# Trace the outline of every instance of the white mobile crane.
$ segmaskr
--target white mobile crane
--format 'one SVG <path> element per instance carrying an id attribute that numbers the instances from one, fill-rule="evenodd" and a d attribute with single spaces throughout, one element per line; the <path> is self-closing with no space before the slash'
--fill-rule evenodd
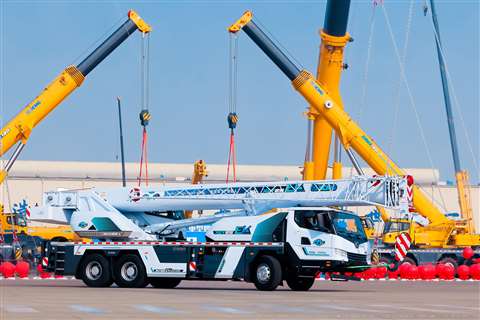
<path id="1" fill-rule="evenodd" d="M 173 288 L 184 279 L 218 280 L 235 279 L 253 282 L 259 290 L 274 290 L 284 279 L 292 290 L 307 290 L 312 286 L 316 273 L 323 271 L 347 271 L 353 268 L 367 268 L 370 261 L 370 246 L 358 216 L 347 211 L 328 207 L 377 205 L 408 211 L 407 179 L 398 177 L 357 177 L 347 180 L 297 181 L 258 183 L 241 183 L 140 189 L 78 190 L 50 192 L 45 194 L 45 206 L 31 212 L 31 219 L 70 223 L 75 232 L 96 239 L 91 242 L 69 243 L 49 243 L 46 248 L 47 270 L 63 275 L 72 275 L 83 280 L 89 286 L 108 287 L 114 282 L 121 287 L 144 287 L 149 283 L 156 287 Z M 234 210 L 200 218 L 166 221 L 163 213 L 174 210 L 189 210 L 194 209 L 213 210 L 224 209 Z M 208 225 L 205 242 L 184 241 L 181 233 L 187 226 Z"/>

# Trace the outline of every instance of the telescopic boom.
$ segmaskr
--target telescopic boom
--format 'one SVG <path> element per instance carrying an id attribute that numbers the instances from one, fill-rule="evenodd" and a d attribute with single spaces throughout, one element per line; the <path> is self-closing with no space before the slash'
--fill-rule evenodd
<path id="1" fill-rule="evenodd" d="M 137 29 L 143 33 L 149 33 L 151 28 L 135 11 L 131 10 L 128 14 L 128 19 L 88 56 L 76 66 L 69 66 L 46 87 L 43 91 L 0 130 L 0 156 L 2 156 L 16 144 L 18 145 L 2 171 L 0 171 L 0 184 L 4 181 L 10 169 L 24 147 L 33 129 L 37 125 L 66 98 L 77 88 L 81 85 L 86 76 Z"/>
<path id="2" fill-rule="evenodd" d="M 361 128 L 350 117 L 343 109 L 336 104 L 329 94 L 315 79 L 312 74 L 305 70 L 300 70 L 273 42 L 254 21 L 252 13 L 248 10 L 240 19 L 228 28 L 229 32 L 235 33 L 243 30 L 292 82 L 293 86 L 319 114 L 321 114 L 338 135 L 346 149 L 353 148 L 370 166 L 376 172 L 381 175 L 407 175 L 403 170 L 399 168 Z M 432 225 L 444 224 L 449 225 L 453 223 L 443 215 L 440 211 L 424 194 L 417 185 L 413 185 L 413 205 L 422 216 L 427 217 Z"/>

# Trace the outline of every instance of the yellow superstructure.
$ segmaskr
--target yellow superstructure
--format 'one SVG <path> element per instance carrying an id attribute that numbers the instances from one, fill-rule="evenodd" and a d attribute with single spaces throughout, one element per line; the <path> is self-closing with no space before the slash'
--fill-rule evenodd
<path id="1" fill-rule="evenodd" d="M 268 37 L 253 20 L 252 12 L 247 12 L 238 22 L 229 28 L 229 32 L 238 32 L 241 28 L 261 48 L 292 82 L 294 89 L 300 93 L 310 105 L 313 112 L 321 116 L 336 133 L 347 152 L 352 149 L 377 173 L 381 175 L 392 175 L 407 176 L 406 172 L 401 169 L 389 158 L 370 136 L 365 133 L 361 128 L 344 110 L 342 106 L 335 101 L 328 89 L 316 80 L 308 71 L 299 69 L 289 59 Z M 427 197 L 418 186 L 412 185 L 413 205 L 418 213 L 429 220 L 430 224 L 426 227 L 416 227 L 412 236 L 414 244 L 421 246 L 438 247 L 461 246 L 480 246 L 480 234 L 469 233 L 467 224 L 463 221 L 454 221 L 447 218 Z"/>
<path id="2" fill-rule="evenodd" d="M 0 156 L 2 156 L 13 147 L 17 145 L 6 165 L 0 172 L 0 184 L 2 184 L 11 168 L 23 149 L 33 129 L 78 87 L 82 84 L 86 76 L 114 50 L 137 29 L 144 34 L 150 32 L 151 28 L 134 10 L 128 11 L 128 19 L 108 38 L 80 63 L 76 66 L 69 66 L 64 70 L 34 99 L 29 103 L 12 119 L 0 130 Z M 71 229 L 62 227 L 47 229 L 40 227 L 30 227 L 26 226 L 20 226 L 19 232 L 25 232 L 31 235 L 39 235 L 47 239 L 51 239 L 59 237 L 70 239 L 78 239 L 71 235 Z M 0 212 L 0 217 L 8 228 L 7 217 L 14 217 L 9 213 L 4 215 L 2 206 Z M 13 228 L 14 224 L 9 227 Z"/>
<path id="3" fill-rule="evenodd" d="M 17 234 L 25 234 L 31 236 L 37 236 L 50 241 L 81 241 L 82 239 L 74 233 L 71 227 L 66 225 L 56 226 L 31 226 L 25 218 L 21 217 L 15 213 L 2 213 L 0 216 L 0 221 L 2 232 L 6 234 L 10 234 L 14 232 Z"/>

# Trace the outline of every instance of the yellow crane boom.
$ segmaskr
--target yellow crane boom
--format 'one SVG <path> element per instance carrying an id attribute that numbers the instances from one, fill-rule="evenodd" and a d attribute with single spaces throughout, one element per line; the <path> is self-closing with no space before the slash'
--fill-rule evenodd
<path id="1" fill-rule="evenodd" d="M 299 69 L 268 37 L 258 26 L 254 21 L 252 13 L 248 10 L 239 20 L 229 27 L 229 32 L 236 32 L 243 30 L 283 72 L 292 82 L 293 86 L 306 100 L 328 123 L 335 131 L 346 149 L 352 148 L 364 159 L 375 172 L 382 175 L 408 175 L 397 166 L 381 149 L 372 138 L 367 135 L 334 100 L 329 93 L 308 71 Z M 453 225 L 452 221 L 445 217 L 440 211 L 417 186 L 413 185 L 413 205 L 421 215 L 429 219 L 431 225 Z"/>
<path id="2" fill-rule="evenodd" d="M 88 56 L 76 66 L 69 66 L 58 76 L 34 99 L 25 107 L 0 130 L 0 156 L 2 156 L 14 146 L 18 143 L 17 147 L 8 161 L 5 167 L 0 173 L 0 184 L 4 181 L 9 171 L 25 145 L 33 129 L 37 125 L 67 97 L 77 88 L 81 85 L 87 75 L 114 50 L 137 29 L 144 33 L 150 32 L 151 28 L 135 11 L 131 10 L 128 14 L 128 19 Z"/>
<path id="3" fill-rule="evenodd" d="M 343 108 L 343 104 L 339 88 L 342 70 L 347 67 L 344 63 L 344 50 L 346 45 L 351 39 L 350 35 L 346 32 L 349 10 L 349 1 L 328 1 L 327 4 L 324 27 L 320 32 L 321 42 L 317 68 L 317 80 L 329 93 L 332 98 L 339 107 Z M 314 107 L 310 105 L 307 115 L 309 121 L 313 122 L 313 133 L 310 131 L 312 127 L 309 123 L 308 141 L 312 143 L 312 146 L 307 146 L 307 154 L 304 165 L 304 171 L 303 178 L 306 180 L 319 180 L 326 179 L 332 134 L 332 128 L 322 114 L 317 112 Z M 334 152 L 333 171 L 333 179 L 340 179 L 342 167 L 339 157 L 339 145 L 335 144 Z"/>

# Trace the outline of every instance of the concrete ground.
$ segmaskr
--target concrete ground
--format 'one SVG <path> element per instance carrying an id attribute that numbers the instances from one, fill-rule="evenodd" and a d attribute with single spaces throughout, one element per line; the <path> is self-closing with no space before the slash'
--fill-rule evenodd
<path id="1" fill-rule="evenodd" d="M 168 319 L 172 318 L 199 319 L 225 318 L 234 319 L 330 319 L 334 318 L 351 319 L 480 319 L 480 282 L 427 282 L 379 281 L 345 282 L 317 281 L 310 292 L 293 292 L 284 287 L 272 292 L 261 292 L 256 290 L 253 285 L 240 282 L 213 282 L 185 281 L 176 289 L 156 289 L 86 288 L 81 281 L 73 280 L 0 280 L 0 319 Z"/>

